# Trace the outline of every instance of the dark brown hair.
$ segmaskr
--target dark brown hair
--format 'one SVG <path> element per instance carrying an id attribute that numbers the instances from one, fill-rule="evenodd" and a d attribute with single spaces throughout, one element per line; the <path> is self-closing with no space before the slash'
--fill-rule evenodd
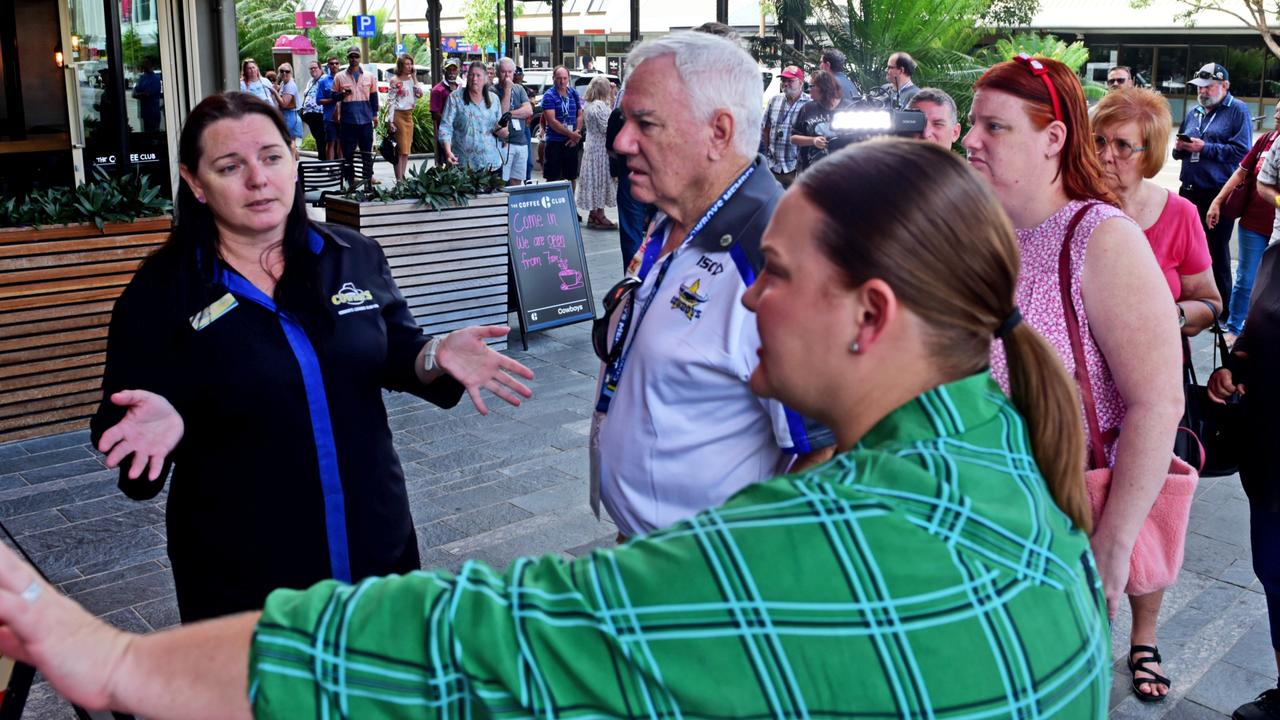
<path id="1" fill-rule="evenodd" d="M 821 94 L 821 103 L 829 103 L 833 99 L 839 99 L 843 97 L 842 89 L 834 74 L 830 72 L 822 70 L 818 70 L 813 73 L 810 89 L 811 96 L 813 88 L 817 88 Z"/>
<path id="2" fill-rule="evenodd" d="M 973 90 L 999 90 L 1023 100 L 1027 115 L 1036 127 L 1043 129 L 1055 120 L 1054 105 L 1043 77 L 1049 77 L 1058 96 L 1067 133 L 1064 146 L 1059 155 L 1058 175 L 1061 179 L 1065 194 L 1072 200 L 1099 200 L 1118 207 L 1118 199 L 1102 179 L 1102 167 L 1096 152 L 1087 112 L 1087 103 L 1079 79 L 1065 64 L 1049 58 L 1035 57 L 1048 71 L 1047 76 L 1036 76 L 1028 65 L 1011 60 L 997 64 L 985 72 L 973 86 Z"/>
<path id="3" fill-rule="evenodd" d="M 1014 229 L 993 193 L 954 152 L 917 140 L 878 140 L 849 146 L 812 167 L 796 181 L 796 186 L 823 216 L 816 243 L 852 288 L 878 277 L 890 286 L 900 302 L 923 322 L 927 329 L 927 353 L 948 382 L 988 368 L 993 334 L 1015 309 L 1015 291 L 1020 263 Z M 1012 401 L 1027 424 L 1034 456 L 1055 503 L 1083 530 L 1091 529 L 1091 515 L 1084 484 L 1084 439 L 1076 388 L 1052 347 L 1024 321 L 1004 336 Z"/>

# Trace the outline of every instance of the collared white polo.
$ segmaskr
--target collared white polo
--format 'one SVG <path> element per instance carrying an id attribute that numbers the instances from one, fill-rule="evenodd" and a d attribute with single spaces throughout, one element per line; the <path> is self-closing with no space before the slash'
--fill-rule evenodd
<path id="1" fill-rule="evenodd" d="M 653 298 L 647 313 L 626 339 L 626 365 L 607 414 L 598 418 L 595 457 L 600 499 L 624 535 L 632 536 L 672 524 L 721 503 L 747 485 L 774 477 L 789 466 L 793 453 L 809 451 L 802 418 L 778 402 L 756 397 L 746 384 L 758 361 L 760 342 L 755 316 L 740 301 L 754 275 L 741 254 L 735 261 L 732 235 L 681 244 L 665 275 L 660 270 L 667 256 L 658 257 L 635 296 L 636 315 L 649 297 Z M 647 242 L 665 243 L 666 229 Z M 652 227 L 668 225 L 660 214 Z"/>

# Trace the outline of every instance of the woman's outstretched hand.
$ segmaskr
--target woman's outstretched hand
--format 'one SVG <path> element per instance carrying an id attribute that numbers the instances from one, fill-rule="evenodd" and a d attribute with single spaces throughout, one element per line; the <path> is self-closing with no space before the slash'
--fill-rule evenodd
<path id="1" fill-rule="evenodd" d="M 491 349 L 485 342 L 486 338 L 506 337 L 510 329 L 504 326 L 471 326 L 450 333 L 444 337 L 437 352 L 437 362 L 442 369 L 464 386 L 476 409 L 483 415 L 489 413 L 480 393 L 481 388 L 488 390 L 503 400 L 515 406 L 521 405 L 521 397 L 532 398 L 532 391 L 512 375 L 518 375 L 526 380 L 534 377 L 534 372 L 522 364 Z"/>
<path id="2" fill-rule="evenodd" d="M 163 396 L 145 390 L 123 390 L 112 395 L 110 400 L 117 405 L 128 409 L 121 421 L 104 432 L 98 444 L 98 449 L 106 455 L 106 463 L 109 468 L 116 468 L 131 453 L 134 457 L 127 476 L 131 479 L 138 479 L 145 470 L 152 481 L 159 479 L 166 458 L 176 447 L 183 435 L 184 425 L 181 416 Z"/>
<path id="3" fill-rule="evenodd" d="M 41 579 L 36 571 L 7 547 L 0 546 L 0 654 L 37 667 L 58 692 L 77 705 L 91 709 L 106 709 L 113 701 L 113 674 L 121 667 L 132 636 L 113 628 L 97 619 Z"/>

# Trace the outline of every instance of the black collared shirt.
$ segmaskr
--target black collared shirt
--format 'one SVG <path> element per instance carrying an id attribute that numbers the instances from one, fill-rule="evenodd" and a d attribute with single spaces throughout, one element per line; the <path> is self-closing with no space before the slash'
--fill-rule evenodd
<path id="1" fill-rule="evenodd" d="M 305 587 L 334 575 L 342 550 L 334 538 L 346 537 L 346 562 L 352 579 L 417 569 L 419 561 L 402 472 L 396 455 L 382 397 L 383 388 L 409 392 L 446 407 L 456 404 L 464 390 L 448 376 L 424 387 L 416 377 L 413 363 L 428 338 L 418 327 L 392 277 L 381 246 L 357 232 L 336 226 L 316 226 L 311 237 L 319 262 L 316 317 L 329 313 L 332 330 L 312 321 L 307 329 L 271 308 L 271 301 L 226 267 L 208 279 L 178 250 L 166 247 L 144 264 L 116 304 L 109 334 L 103 402 L 92 424 L 94 442 L 123 415 L 107 398 L 120 389 L 147 389 L 165 396 L 185 421 L 184 438 L 173 454 L 174 471 L 167 511 L 169 548 L 183 621 L 259 607 L 272 588 Z M 162 483 L 127 479 L 121 474 L 121 488 L 132 497 L 154 497 Z"/>

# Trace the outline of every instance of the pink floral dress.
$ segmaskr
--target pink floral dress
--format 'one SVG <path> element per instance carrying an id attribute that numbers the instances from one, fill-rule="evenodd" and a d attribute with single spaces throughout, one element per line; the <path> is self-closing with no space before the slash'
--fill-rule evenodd
<path id="1" fill-rule="evenodd" d="M 1058 262 L 1067 227 L 1084 202 L 1072 200 L 1037 227 L 1017 230 L 1021 264 L 1016 291 L 1016 302 L 1026 322 L 1043 336 L 1056 351 L 1068 374 L 1074 377 L 1075 365 L 1061 297 Z M 1105 435 L 1121 426 L 1125 413 L 1125 405 L 1103 356 L 1089 330 L 1088 318 L 1081 293 L 1081 279 L 1089 238 L 1100 223 L 1113 217 L 1121 217 L 1132 222 L 1121 210 L 1111 205 L 1099 204 L 1090 209 L 1081 220 L 1073 238 L 1070 256 L 1071 294 L 1080 322 L 1084 355 L 1094 395 L 1100 430 Z M 1009 392 L 1007 367 L 1002 341 L 992 343 L 991 358 L 992 373 L 1005 391 Z M 1107 457 L 1114 464 L 1114 439 L 1106 448 Z"/>

